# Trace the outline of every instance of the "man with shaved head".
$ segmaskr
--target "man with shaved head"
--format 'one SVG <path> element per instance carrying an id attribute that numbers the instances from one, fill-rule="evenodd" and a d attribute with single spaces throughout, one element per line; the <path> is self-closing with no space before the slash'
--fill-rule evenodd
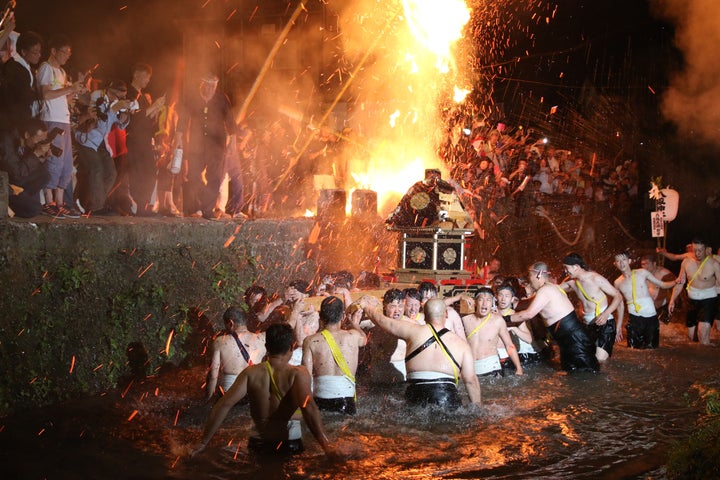
<path id="1" fill-rule="evenodd" d="M 543 262 L 537 262 L 530 267 L 528 273 L 528 279 L 535 295 L 528 308 L 520 312 L 504 317 L 507 322 L 519 323 L 529 320 L 538 314 L 542 317 L 551 335 L 559 346 L 561 366 L 565 371 L 588 371 L 595 372 L 599 370 L 599 364 L 595 354 L 595 346 L 577 317 L 572 303 L 563 289 L 549 280 L 549 271 L 547 265 Z"/>
<path id="2" fill-rule="evenodd" d="M 422 325 L 388 317 L 383 314 L 377 299 L 364 295 L 359 302 L 361 307 L 370 320 L 384 330 L 406 342 L 408 354 L 405 358 L 407 373 L 406 402 L 410 406 L 438 405 L 449 410 L 457 409 L 462 403 L 457 390 L 458 379 L 463 378 L 471 403 L 481 405 L 481 393 L 479 383 L 474 371 L 474 364 L 471 350 L 465 341 L 445 328 L 447 308 L 443 300 L 432 298 L 425 303 L 424 310 L 426 324 Z"/>

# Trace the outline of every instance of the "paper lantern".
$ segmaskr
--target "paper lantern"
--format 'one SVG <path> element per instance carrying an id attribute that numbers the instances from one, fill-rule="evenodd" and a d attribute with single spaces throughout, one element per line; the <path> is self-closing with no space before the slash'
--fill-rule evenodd
<path id="1" fill-rule="evenodd" d="M 664 213 L 665 221 L 670 222 L 676 218 L 678 209 L 679 201 L 679 193 L 675 190 L 669 188 L 665 188 L 661 190 L 661 192 L 664 198 L 664 202 L 665 208 Z"/>

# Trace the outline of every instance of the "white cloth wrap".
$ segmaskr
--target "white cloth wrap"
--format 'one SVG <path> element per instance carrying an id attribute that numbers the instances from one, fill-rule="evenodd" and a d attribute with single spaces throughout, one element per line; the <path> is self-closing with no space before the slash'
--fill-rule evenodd
<path id="1" fill-rule="evenodd" d="M 493 355 L 474 361 L 474 369 L 476 375 L 481 375 L 495 371 L 500 370 L 501 366 L 499 358 L 497 355 Z"/>
<path id="2" fill-rule="evenodd" d="M 313 395 L 318 398 L 329 399 L 354 397 L 355 393 L 355 386 L 349 378 L 343 375 L 338 376 L 319 376 L 314 378 L 313 387 L 314 388 Z"/>
<path id="3" fill-rule="evenodd" d="M 297 440 L 302 438 L 302 432 L 300 420 L 289 420 L 288 423 L 288 440 Z"/>
<path id="4" fill-rule="evenodd" d="M 657 314 L 657 312 L 655 308 L 653 299 L 650 296 L 637 299 L 637 302 L 633 302 L 631 301 L 626 303 L 628 308 L 628 313 L 637 316 L 649 318 Z M 638 312 L 636 309 L 636 303 L 640 306 L 640 310 Z"/>
<path id="5" fill-rule="evenodd" d="M 454 377 L 453 375 L 441 372 L 429 371 L 414 371 L 412 372 L 408 372 L 407 376 L 407 380 L 438 380 L 442 383 L 446 383 L 447 379 L 454 381 Z"/>
<path id="6" fill-rule="evenodd" d="M 223 391 L 223 392 L 227 392 L 233 384 L 237 378 L 238 376 L 239 375 L 225 374 L 221 374 L 220 379 L 220 385 Z"/>
<path id="7" fill-rule="evenodd" d="M 395 369 L 402 374 L 404 380 L 407 379 L 407 373 L 406 369 L 405 362 L 404 360 L 400 360 L 398 361 L 392 361 L 390 362 Z"/>
<path id="8" fill-rule="evenodd" d="M 688 290 L 688 295 L 690 299 L 695 300 L 703 300 L 713 298 L 718 295 L 715 287 L 706 288 L 704 289 L 700 289 L 690 286 Z"/>

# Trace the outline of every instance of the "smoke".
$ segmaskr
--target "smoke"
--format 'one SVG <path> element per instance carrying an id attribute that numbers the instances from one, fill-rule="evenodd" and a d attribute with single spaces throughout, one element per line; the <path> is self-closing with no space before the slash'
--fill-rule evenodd
<path id="1" fill-rule="evenodd" d="M 654 5 L 660 14 L 674 22 L 676 26 L 676 45 L 685 57 L 683 67 L 671 77 L 670 85 L 662 100 L 662 110 L 665 117 L 677 125 L 682 134 L 693 136 L 700 140 L 720 145 L 720 64 L 717 60 L 717 45 L 720 45 L 720 3 L 715 0 L 655 0 Z"/>

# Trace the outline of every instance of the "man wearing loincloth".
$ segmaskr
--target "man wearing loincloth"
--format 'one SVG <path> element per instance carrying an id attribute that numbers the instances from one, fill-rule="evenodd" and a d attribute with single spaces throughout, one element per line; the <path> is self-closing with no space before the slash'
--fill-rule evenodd
<path id="1" fill-rule="evenodd" d="M 331 296 L 321 302 L 320 313 L 321 331 L 306 338 L 303 344 L 303 364 L 313 376 L 313 393 L 315 401 L 321 410 L 350 414 L 356 414 L 356 384 L 355 377 L 357 369 L 359 348 L 366 345 L 366 335 L 359 325 L 359 318 L 354 316 L 347 330 L 342 328 L 341 321 L 344 315 L 344 303 L 337 297 Z"/>
<path id="2" fill-rule="evenodd" d="M 249 450 L 259 454 L 289 454 L 303 451 L 299 418 L 300 412 L 315 438 L 328 456 L 335 456 L 336 452 L 331 445 L 326 435 L 319 410 L 312 397 L 310 375 L 304 366 L 293 366 L 288 363 L 292 355 L 292 347 L 295 340 L 293 328 L 286 324 L 273 324 L 266 332 L 267 361 L 251 366 L 242 371 L 231 388 L 213 407 L 205 427 L 201 441 L 192 452 L 193 456 L 204 450 L 226 417 L 230 409 L 247 395 L 249 399 L 251 414 L 257 434 L 250 437 L 248 445 Z"/>
<path id="3" fill-rule="evenodd" d="M 445 328 L 447 308 L 443 300 L 435 298 L 428 300 L 424 307 L 425 325 L 393 319 L 382 314 L 378 300 L 364 295 L 359 302 L 365 313 L 375 325 L 406 342 L 409 353 L 405 359 L 407 372 L 406 403 L 410 406 L 438 405 L 449 410 L 457 409 L 462 404 L 457 389 L 458 379 L 463 378 L 471 403 L 481 405 L 481 391 L 473 366 L 473 358 L 471 350 L 465 341 Z"/>
<path id="4" fill-rule="evenodd" d="M 559 346 L 561 366 L 565 371 L 585 371 L 598 372 L 599 364 L 595 354 L 595 346 L 577 317 L 572 303 L 563 289 L 549 280 L 549 271 L 547 265 L 543 262 L 537 262 L 529 268 L 528 277 L 531 288 L 535 291 L 535 295 L 529 306 L 524 310 L 505 317 L 506 321 L 516 324 L 529 320 L 539 314 L 545 323 L 551 335 Z"/>

